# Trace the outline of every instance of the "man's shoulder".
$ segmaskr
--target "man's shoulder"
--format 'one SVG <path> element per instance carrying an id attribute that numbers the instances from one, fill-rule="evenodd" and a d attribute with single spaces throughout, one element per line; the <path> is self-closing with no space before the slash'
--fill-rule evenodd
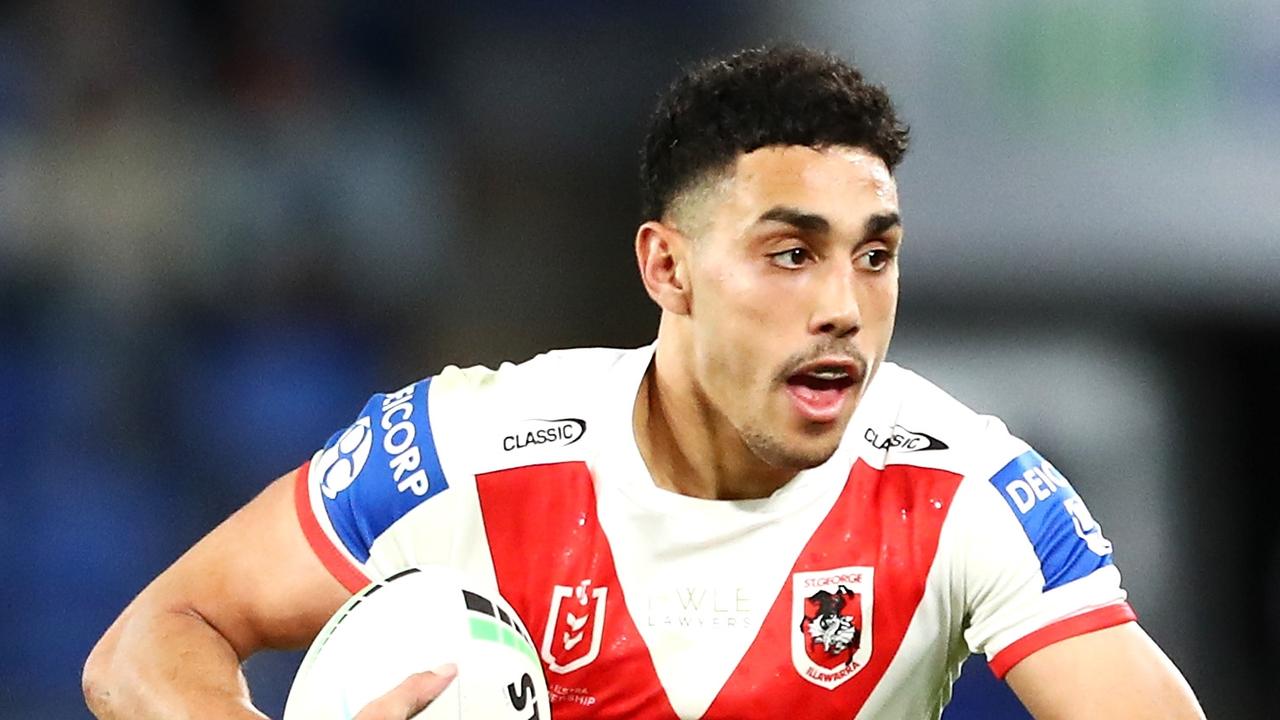
<path id="1" fill-rule="evenodd" d="M 618 400 L 627 393 L 624 377 L 637 383 L 649 358 L 648 350 L 584 349 L 550 351 L 520 363 L 505 363 L 495 368 L 454 366 L 395 391 L 373 395 L 352 425 L 338 432 L 313 457 L 302 477 L 301 512 L 315 519 L 316 533 L 324 532 L 356 564 L 364 565 L 372 556 L 374 543 L 394 525 L 415 533 L 424 527 L 451 527 L 448 519 L 475 506 L 475 477 L 481 473 L 521 466 L 586 460 L 603 419 L 617 414 Z"/>
<path id="2" fill-rule="evenodd" d="M 881 410 L 876 415 L 893 418 L 897 422 L 947 434 L 958 441 L 977 442 L 984 438 L 1002 435 L 1008 432 L 1003 422 L 998 418 L 971 408 L 928 379 L 913 371 L 895 363 L 885 362 L 880 369 L 874 382 L 875 401 Z"/>
<path id="3" fill-rule="evenodd" d="M 356 447 L 359 451 L 347 466 L 395 468 L 397 457 L 428 458 L 435 464 L 485 457 L 481 465 L 501 464 L 512 457 L 531 455 L 515 450 L 586 447 L 578 442 L 597 419 L 609 414 L 628 396 L 633 399 L 636 386 L 626 389 L 627 382 L 638 382 L 652 349 L 577 348 L 549 351 L 519 363 L 504 362 L 495 368 L 480 365 L 465 367 L 455 365 L 392 392 L 374 394 L 352 426 L 333 435 L 317 457 L 336 461 Z M 378 456 L 388 454 L 383 463 L 365 462 L 365 455 Z M 345 473 L 342 486 L 354 481 L 356 473 Z"/>
<path id="4" fill-rule="evenodd" d="M 1026 449 L 1025 444 L 1010 433 L 1000 418 L 974 410 L 928 379 L 898 364 L 886 362 L 879 369 L 868 398 L 874 405 L 874 411 L 859 430 L 875 452 L 884 452 L 884 463 L 922 465 L 967 475 L 988 474 Z"/>
<path id="5" fill-rule="evenodd" d="M 516 464 L 559 462 L 585 458 L 600 436 L 603 425 L 629 415 L 636 389 L 652 354 L 652 348 L 624 349 L 590 347 L 549 351 L 519 363 L 505 363 L 497 367 L 449 367 L 430 380 L 430 412 L 443 451 L 470 472 L 496 469 Z"/>
<path id="6" fill-rule="evenodd" d="M 468 367 L 449 366 L 430 379 L 433 411 L 446 414 L 456 421 L 464 421 L 469 417 L 478 417 L 489 423 L 498 418 L 554 416 L 568 408 L 578 412 L 588 412 L 626 393 L 613 392 L 633 376 L 637 382 L 651 352 L 648 348 L 628 349 L 586 347 L 548 351 L 518 363 L 505 362 L 494 368 L 480 365 Z"/>
<path id="7" fill-rule="evenodd" d="M 594 385 L 604 381 L 629 359 L 649 352 L 649 348 L 627 349 L 596 347 L 575 348 L 550 350 L 518 363 L 504 362 L 494 368 L 484 365 L 467 366 L 450 365 L 431 379 L 438 391 L 484 394 L 554 393 L 590 395 Z"/>

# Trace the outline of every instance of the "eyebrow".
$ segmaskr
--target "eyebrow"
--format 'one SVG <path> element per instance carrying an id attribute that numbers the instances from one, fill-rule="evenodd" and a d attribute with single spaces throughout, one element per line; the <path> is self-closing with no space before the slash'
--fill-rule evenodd
<path id="1" fill-rule="evenodd" d="M 802 231 L 816 233 L 826 233 L 830 231 L 830 223 L 823 216 L 805 212 L 793 207 L 777 206 L 765 212 L 759 217 L 757 222 L 778 222 L 792 226 Z"/>
<path id="2" fill-rule="evenodd" d="M 831 229 L 831 223 L 821 215 L 805 212 L 795 207 L 777 206 L 765 212 L 759 217 L 757 222 L 780 222 L 794 227 L 804 232 L 819 233 L 828 233 Z M 874 237 L 902 224 L 899 212 L 875 213 L 864 222 L 864 231 L 867 237 Z"/>
<path id="3" fill-rule="evenodd" d="M 897 212 L 889 212 L 871 215 L 864 224 L 865 233 L 868 237 L 872 237 L 880 235 L 893 228 L 901 225 L 901 215 Z"/>

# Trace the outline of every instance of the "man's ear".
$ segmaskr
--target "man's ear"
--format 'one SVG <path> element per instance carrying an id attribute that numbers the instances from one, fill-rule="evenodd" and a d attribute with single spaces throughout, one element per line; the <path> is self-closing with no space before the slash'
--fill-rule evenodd
<path id="1" fill-rule="evenodd" d="M 638 228 L 635 241 L 636 257 L 642 281 L 650 297 L 665 311 L 680 315 L 688 315 L 691 305 L 691 293 L 688 280 L 690 247 L 688 238 L 674 228 L 659 221 L 647 221 Z"/>

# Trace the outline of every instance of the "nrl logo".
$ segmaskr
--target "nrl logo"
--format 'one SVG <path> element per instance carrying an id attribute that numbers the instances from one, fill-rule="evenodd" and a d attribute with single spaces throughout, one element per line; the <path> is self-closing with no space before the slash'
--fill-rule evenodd
<path id="1" fill-rule="evenodd" d="M 607 587 L 590 588 L 590 580 L 584 580 L 576 586 L 554 585 L 548 618 L 541 646 L 541 657 L 550 670 L 563 674 L 571 672 L 589 664 L 598 656 L 602 641 Z"/>
<path id="2" fill-rule="evenodd" d="M 793 615 L 791 651 L 794 666 L 799 674 L 810 682 L 828 689 L 833 689 L 852 677 L 865 666 L 872 652 L 872 633 L 873 567 L 847 567 L 831 570 L 793 574 Z"/>

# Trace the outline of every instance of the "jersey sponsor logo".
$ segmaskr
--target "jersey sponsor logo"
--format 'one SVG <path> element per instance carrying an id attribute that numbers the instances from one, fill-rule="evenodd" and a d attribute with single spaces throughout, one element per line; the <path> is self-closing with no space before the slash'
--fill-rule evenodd
<path id="1" fill-rule="evenodd" d="M 1101 527 L 1094 519 L 1081 498 L 1075 497 L 1064 500 L 1064 507 L 1071 516 L 1077 536 L 1086 542 L 1090 550 L 1101 556 L 1108 555 L 1113 551 L 1112 543 L 1102 535 Z"/>
<path id="2" fill-rule="evenodd" d="M 1020 514 L 1025 515 L 1033 510 L 1040 501 L 1048 500 L 1058 494 L 1060 488 L 1070 489 L 1069 483 L 1059 471 L 1042 458 L 1039 463 L 1031 464 L 1023 469 L 1020 475 L 1013 477 L 1004 485 L 1004 491 Z"/>
<path id="3" fill-rule="evenodd" d="M 376 539 L 409 511 L 448 488 L 435 446 L 428 409 L 429 379 L 389 394 L 373 396 L 354 425 L 334 437 L 314 459 L 311 472 L 317 479 L 317 487 L 333 530 L 354 559 L 362 563 L 368 560 L 370 548 Z"/>
<path id="4" fill-rule="evenodd" d="M 895 425 L 885 431 L 879 432 L 874 428 L 868 427 L 864 434 L 864 439 L 877 449 L 884 450 L 896 450 L 902 452 L 909 452 L 933 450 L 944 450 L 950 448 L 946 443 L 928 434 L 909 430 L 899 425 Z"/>
<path id="5" fill-rule="evenodd" d="M 385 431 L 381 448 L 390 456 L 388 465 L 398 492 L 409 491 L 418 496 L 425 495 L 430 489 L 430 482 L 426 471 L 421 468 L 423 456 L 420 448 L 416 443 L 418 431 L 413 419 L 414 406 L 412 400 L 416 384 L 412 384 L 385 397 L 381 405 L 382 415 L 379 425 Z"/>
<path id="6" fill-rule="evenodd" d="M 598 656 L 602 641 L 608 587 L 590 588 L 591 580 L 583 580 L 576 586 L 554 585 L 553 592 L 541 649 L 541 657 L 551 671 L 563 674 L 571 672 L 590 664 Z"/>
<path id="7" fill-rule="evenodd" d="M 872 652 L 872 637 L 873 567 L 851 566 L 831 570 L 797 573 L 793 575 L 792 659 L 797 672 L 806 680 L 827 689 L 833 689 L 853 677 L 867 664 Z"/>
<path id="8" fill-rule="evenodd" d="M 672 585 L 653 583 L 644 589 L 647 596 L 645 619 L 648 627 L 671 627 L 709 629 L 737 632 L 757 632 L 760 617 L 749 587 L 741 585 L 715 585 L 696 583 Z"/>
<path id="9" fill-rule="evenodd" d="M 1045 581 L 1044 591 L 1086 576 L 1098 569 L 1111 563 L 1112 544 L 1103 535 L 1100 527 L 1065 477 L 1049 462 L 1032 450 L 1024 453 L 1011 461 L 991 478 L 991 482 L 999 491 L 1023 527 L 1039 560 Z"/>
<path id="10" fill-rule="evenodd" d="M 364 415 L 344 432 L 334 444 L 317 454 L 311 465 L 309 472 L 317 480 L 323 495 L 331 500 L 351 485 L 363 468 L 368 459 L 372 445 L 372 435 L 370 418 Z"/>
<path id="11" fill-rule="evenodd" d="M 582 438 L 586 430 L 586 421 L 578 418 L 562 418 L 550 420 L 536 419 L 527 420 L 515 431 L 502 438 L 502 449 L 508 452 L 534 446 L 549 444 L 560 446 L 572 445 Z"/>

